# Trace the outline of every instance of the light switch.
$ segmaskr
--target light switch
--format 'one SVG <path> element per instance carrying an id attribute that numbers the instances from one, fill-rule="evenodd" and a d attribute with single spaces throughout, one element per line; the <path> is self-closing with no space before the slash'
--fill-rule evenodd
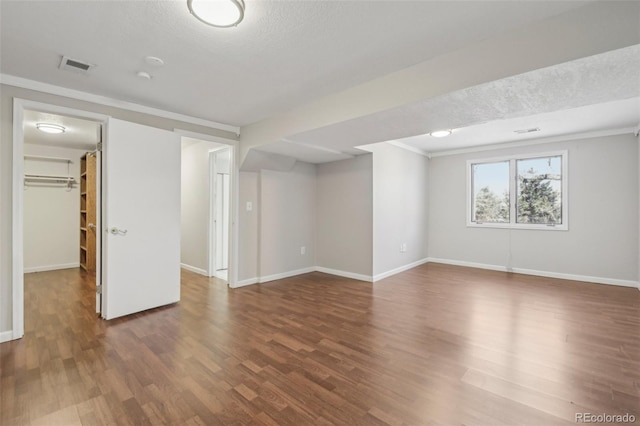
<path id="1" fill-rule="evenodd" d="M 252 211 L 253 207 L 252 202 L 248 201 L 247 203 L 246 201 L 246 211 Z"/>

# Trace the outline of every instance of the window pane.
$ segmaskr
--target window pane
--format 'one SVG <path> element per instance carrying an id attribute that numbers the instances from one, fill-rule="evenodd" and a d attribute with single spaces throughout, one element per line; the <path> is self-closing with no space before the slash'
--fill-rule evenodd
<path id="1" fill-rule="evenodd" d="M 502 161 L 504 162 L 472 164 L 472 180 L 473 184 L 472 205 L 472 221 L 477 223 L 488 222 L 507 223 L 510 221 L 509 194 L 509 161 Z"/>
<path id="2" fill-rule="evenodd" d="M 517 195 L 516 212 L 517 223 L 546 224 L 562 224 L 562 165 L 561 156 L 552 156 L 554 157 L 536 158 L 516 161 L 517 177 Z"/>

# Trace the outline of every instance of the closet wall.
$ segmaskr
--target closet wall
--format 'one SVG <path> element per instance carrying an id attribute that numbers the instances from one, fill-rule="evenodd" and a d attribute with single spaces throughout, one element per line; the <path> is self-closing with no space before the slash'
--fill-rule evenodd
<path id="1" fill-rule="evenodd" d="M 25 273 L 79 267 L 79 185 L 75 185 L 70 191 L 64 183 L 32 183 L 25 184 L 24 197 L 24 259 Z M 25 155 L 59 157 L 72 159 L 72 163 L 68 166 L 67 162 L 45 160 L 25 159 L 25 174 L 65 176 L 69 173 L 79 182 L 79 173 L 80 157 L 87 151 L 83 150 L 29 144 L 24 144 Z"/>

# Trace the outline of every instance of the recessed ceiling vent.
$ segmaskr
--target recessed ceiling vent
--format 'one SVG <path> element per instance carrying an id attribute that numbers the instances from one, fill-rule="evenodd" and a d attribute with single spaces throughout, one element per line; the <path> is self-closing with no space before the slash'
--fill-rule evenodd
<path id="1" fill-rule="evenodd" d="M 82 61 L 70 58 L 66 56 L 63 56 L 59 67 L 61 70 L 65 70 L 83 74 L 88 75 L 89 71 L 96 65 L 90 64 Z"/>
<path id="2" fill-rule="evenodd" d="M 536 132 L 540 131 L 540 128 L 535 127 L 537 128 L 532 128 L 515 130 L 514 132 L 518 134 L 524 134 L 529 133 Z"/>

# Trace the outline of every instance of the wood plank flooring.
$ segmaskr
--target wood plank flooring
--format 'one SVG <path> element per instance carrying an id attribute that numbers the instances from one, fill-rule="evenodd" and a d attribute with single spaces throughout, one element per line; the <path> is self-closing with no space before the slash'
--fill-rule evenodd
<path id="1" fill-rule="evenodd" d="M 25 275 L 25 338 L 0 345 L 1 367 L 0 424 L 100 425 L 104 424 L 271 425 L 516 425 L 575 424 L 575 413 L 633 414 L 640 423 L 640 292 L 636 289 L 558 280 L 434 264 L 427 264 L 374 284 L 317 273 L 231 290 L 223 282 L 183 271 L 181 303 L 108 322 L 95 316 L 93 284 L 86 273 L 74 269 Z"/>

